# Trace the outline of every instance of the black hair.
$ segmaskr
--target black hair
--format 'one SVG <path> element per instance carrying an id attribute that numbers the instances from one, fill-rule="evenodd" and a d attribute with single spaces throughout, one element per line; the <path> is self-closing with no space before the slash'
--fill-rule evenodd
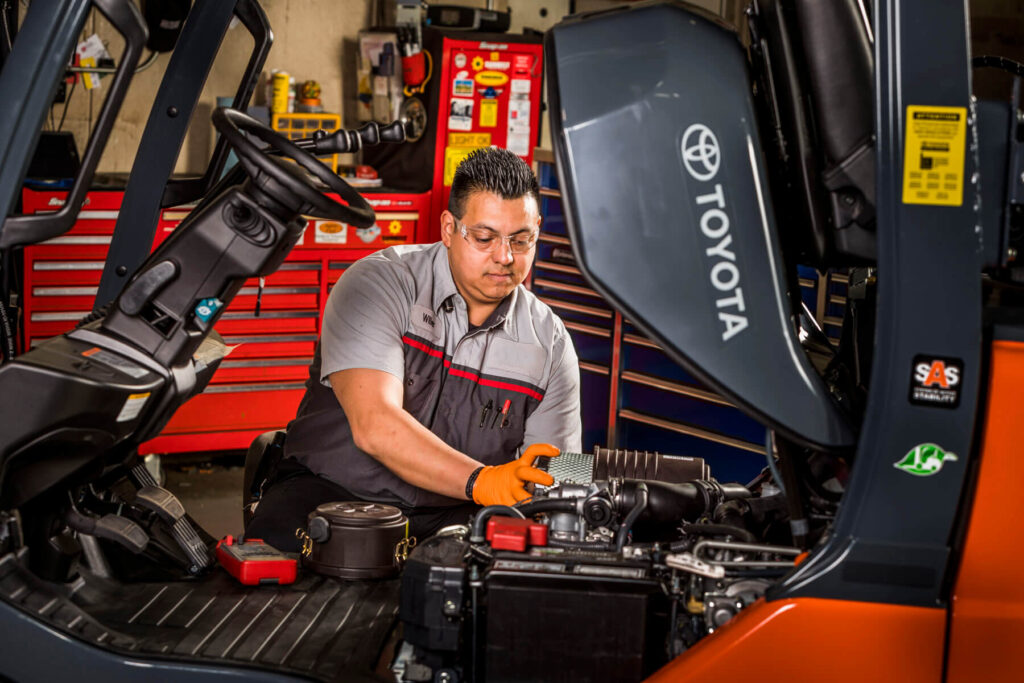
<path id="1" fill-rule="evenodd" d="M 516 199 L 529 195 L 533 197 L 539 206 L 540 198 L 538 181 L 530 168 L 518 155 L 503 148 L 490 147 L 474 150 L 457 167 L 453 180 L 447 209 L 458 218 L 462 219 L 469 196 L 475 192 L 491 192 L 505 200 Z"/>

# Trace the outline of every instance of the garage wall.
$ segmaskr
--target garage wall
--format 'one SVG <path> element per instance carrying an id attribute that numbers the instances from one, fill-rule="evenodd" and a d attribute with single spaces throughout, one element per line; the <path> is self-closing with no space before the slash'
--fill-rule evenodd
<path id="1" fill-rule="evenodd" d="M 276 37 L 266 67 L 286 70 L 300 82 L 309 78 L 321 82 L 324 110 L 342 113 L 345 119 L 354 123 L 354 94 L 345 90 L 345 84 L 354 85 L 358 30 L 374 25 L 377 6 L 390 7 L 388 0 L 261 0 Z M 240 24 L 228 29 L 223 47 L 213 67 L 176 166 L 176 173 L 197 174 L 204 170 L 213 146 L 214 132 L 208 118 L 218 96 L 232 96 L 252 47 L 252 39 Z M 160 54 L 152 66 L 136 75 L 99 166 L 100 173 L 129 173 L 134 162 L 134 154 L 171 54 Z M 551 27 L 569 12 L 571 0 L 495 0 L 496 9 L 512 8 L 512 32 L 520 32 L 525 28 L 542 31 Z M 108 77 L 98 89 L 86 92 L 81 83 L 76 87 L 68 103 L 63 129 L 73 132 L 81 149 L 98 114 L 109 85 Z M 117 61 L 124 43 L 98 12 L 92 12 L 81 38 L 97 33 Z M 695 3 L 734 20 L 742 15 L 742 0 L 699 0 Z M 620 0 L 576 0 L 577 12 L 609 8 L 622 4 Z M 444 0 L 453 4 L 485 7 L 485 0 Z M 64 103 L 53 107 L 53 127 L 57 126 L 64 112 Z M 265 103 L 262 86 L 254 96 L 257 104 Z"/>
<path id="2" fill-rule="evenodd" d="M 267 62 L 268 68 L 280 68 L 295 76 L 298 81 L 313 79 L 320 81 L 325 111 L 343 112 L 344 83 L 354 83 L 354 77 L 343 81 L 342 74 L 348 58 L 354 71 L 356 37 L 359 30 L 371 23 L 372 0 L 263 0 L 262 4 L 275 34 L 275 40 Z M 218 95 L 233 96 L 254 42 L 242 25 L 235 25 L 227 31 L 223 47 L 213 67 L 176 168 L 177 173 L 199 173 L 204 169 L 212 148 L 213 130 L 208 118 Z M 166 53 L 159 55 L 153 66 L 135 76 L 99 168 L 103 173 L 127 173 L 131 169 L 136 149 L 170 56 Z M 73 132 L 81 150 L 100 108 L 109 83 L 108 77 L 100 88 L 90 93 L 79 83 L 70 99 L 64 129 Z M 93 12 L 83 32 L 83 38 L 96 32 L 107 45 L 108 50 L 117 61 L 124 43 L 98 12 Z M 60 121 L 64 104 L 54 106 L 54 121 Z M 263 94 L 261 86 L 256 94 L 256 101 L 262 104 Z"/>

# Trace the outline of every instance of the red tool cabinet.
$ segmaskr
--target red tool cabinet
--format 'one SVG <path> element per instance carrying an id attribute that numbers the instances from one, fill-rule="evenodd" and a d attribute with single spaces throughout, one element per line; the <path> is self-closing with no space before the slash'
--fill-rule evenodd
<path id="1" fill-rule="evenodd" d="M 139 447 L 142 454 L 247 448 L 257 434 L 285 426 L 295 415 L 320 329 L 320 320 L 329 290 L 351 262 L 386 246 L 423 241 L 430 204 L 430 192 L 418 194 L 365 193 L 377 212 L 376 226 L 362 230 L 342 223 L 310 219 L 303 236 L 281 267 L 265 279 L 258 317 L 255 313 L 259 282 L 249 280 L 215 326 L 231 349 L 204 393 L 191 399 L 178 411 L 160 435 Z M 122 190 L 96 190 L 88 194 L 76 224 L 67 234 L 24 249 L 24 301 L 23 348 L 71 329 L 92 308 L 123 195 Z M 24 213 L 55 211 L 63 202 L 65 192 L 23 190 Z M 163 209 L 154 240 L 154 247 L 163 241 L 190 212 L 188 207 Z"/>

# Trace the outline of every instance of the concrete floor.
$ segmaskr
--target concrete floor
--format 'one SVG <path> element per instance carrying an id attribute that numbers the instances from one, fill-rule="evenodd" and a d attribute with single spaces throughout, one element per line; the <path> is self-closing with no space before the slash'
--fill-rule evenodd
<path id="1" fill-rule="evenodd" d="M 183 464 L 174 460 L 175 456 L 163 456 L 164 486 L 179 498 L 187 511 L 208 533 L 219 539 L 228 534 L 239 536 L 243 530 L 242 497 L 243 466 L 236 464 L 237 458 L 219 458 L 213 461 Z"/>

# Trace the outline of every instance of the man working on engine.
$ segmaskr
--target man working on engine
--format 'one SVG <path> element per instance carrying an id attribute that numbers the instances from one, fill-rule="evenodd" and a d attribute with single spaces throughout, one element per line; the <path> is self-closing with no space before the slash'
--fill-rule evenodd
<path id="1" fill-rule="evenodd" d="M 399 507 L 410 519 L 410 534 L 423 538 L 446 524 L 465 522 L 474 505 L 510 504 L 527 497 L 526 483 L 551 484 L 551 476 L 532 467 L 535 456 L 581 450 L 577 354 L 560 318 L 521 285 L 533 262 L 540 223 L 538 181 L 520 157 L 501 148 L 474 151 L 455 171 L 448 210 L 441 215 L 441 243 L 393 247 L 360 260 L 348 269 L 330 294 L 306 392 L 295 419 L 289 424 L 284 459 L 270 479 L 245 534 L 285 550 L 296 549 L 295 529 L 305 527 L 307 514 L 324 502 L 350 500 L 382 502 Z"/>

